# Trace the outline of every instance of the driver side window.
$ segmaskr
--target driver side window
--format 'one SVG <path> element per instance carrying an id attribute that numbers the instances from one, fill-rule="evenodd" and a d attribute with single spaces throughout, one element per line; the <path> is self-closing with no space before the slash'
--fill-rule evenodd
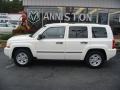
<path id="1" fill-rule="evenodd" d="M 53 39 L 60 38 L 64 38 L 65 31 L 65 27 L 51 27 L 49 28 L 43 32 L 42 36 L 46 39 Z"/>

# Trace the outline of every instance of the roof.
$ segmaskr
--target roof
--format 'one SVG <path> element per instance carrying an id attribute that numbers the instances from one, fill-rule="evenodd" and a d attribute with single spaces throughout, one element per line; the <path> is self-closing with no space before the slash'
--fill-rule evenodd
<path id="1" fill-rule="evenodd" d="M 65 26 L 70 25 L 68 26 L 75 25 L 80 25 L 85 26 L 83 25 L 87 26 L 85 25 L 90 26 L 110 26 L 108 25 L 98 24 L 86 23 L 54 23 L 50 24 L 46 24 L 46 26 L 54 26 L 52 25 L 57 26 Z"/>

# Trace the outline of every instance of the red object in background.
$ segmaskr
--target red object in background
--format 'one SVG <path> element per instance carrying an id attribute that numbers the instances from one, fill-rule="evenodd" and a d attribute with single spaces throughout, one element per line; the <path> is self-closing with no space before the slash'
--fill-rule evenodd
<path id="1" fill-rule="evenodd" d="M 25 22 L 27 19 L 27 14 L 24 10 L 22 13 L 22 17 L 21 15 L 22 19 L 22 22 Z"/>
<path id="2" fill-rule="evenodd" d="M 27 12 L 23 11 L 19 13 L 23 14 L 22 15 L 21 17 L 22 21 L 21 26 L 24 26 L 26 29 L 27 30 L 31 29 L 30 28 L 28 24 Z"/>

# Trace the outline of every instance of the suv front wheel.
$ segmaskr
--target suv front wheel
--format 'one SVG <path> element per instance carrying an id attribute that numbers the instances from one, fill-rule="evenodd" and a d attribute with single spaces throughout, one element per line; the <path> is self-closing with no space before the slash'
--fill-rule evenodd
<path id="1" fill-rule="evenodd" d="M 32 58 L 33 58 L 31 53 L 27 50 L 21 49 L 19 49 L 15 51 L 13 58 L 16 65 L 21 66 L 26 66 L 30 64 L 32 60 Z"/>
<path id="2" fill-rule="evenodd" d="M 105 60 L 105 56 L 102 52 L 96 51 L 92 51 L 88 53 L 85 59 L 86 64 L 90 67 L 93 68 L 98 68 L 102 66 Z"/>

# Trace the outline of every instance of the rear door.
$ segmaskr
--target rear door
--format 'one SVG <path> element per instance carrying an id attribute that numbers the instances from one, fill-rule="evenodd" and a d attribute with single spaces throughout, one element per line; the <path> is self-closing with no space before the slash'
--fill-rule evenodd
<path id="1" fill-rule="evenodd" d="M 88 27 L 86 26 L 69 26 L 68 29 L 68 37 L 67 35 L 68 39 L 66 39 L 66 44 L 65 55 L 65 59 L 71 60 L 69 59 L 75 60 L 73 59 L 80 60 L 82 57 L 82 53 L 84 53 L 85 49 L 88 44 Z"/>

